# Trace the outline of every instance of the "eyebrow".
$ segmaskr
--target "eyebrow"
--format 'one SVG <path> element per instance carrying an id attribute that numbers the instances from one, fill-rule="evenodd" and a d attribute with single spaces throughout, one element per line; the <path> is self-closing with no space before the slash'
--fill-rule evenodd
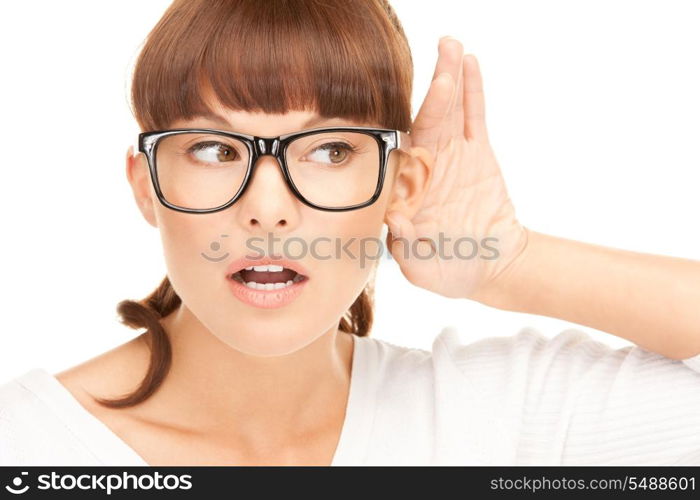
<path id="1" fill-rule="evenodd" d="M 231 125 L 225 118 L 218 114 L 212 111 L 208 111 L 197 114 L 196 118 L 201 118 L 206 119 L 215 123 L 220 126 L 225 127 L 231 127 Z M 319 123 L 331 119 L 320 116 L 314 116 L 302 124 L 302 128 L 305 129 L 310 127 Z"/>

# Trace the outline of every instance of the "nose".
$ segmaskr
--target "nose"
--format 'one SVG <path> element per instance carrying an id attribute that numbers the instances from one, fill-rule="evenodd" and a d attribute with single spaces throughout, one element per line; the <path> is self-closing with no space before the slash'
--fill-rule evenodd
<path id="1" fill-rule="evenodd" d="M 295 197 L 286 182 L 280 166 L 276 158 L 269 154 L 259 156 L 253 170 L 252 176 L 244 194 L 237 202 L 240 206 L 238 213 L 241 225 L 251 232 L 267 233 L 272 232 L 289 231 L 298 224 L 299 216 L 299 207 Z"/>

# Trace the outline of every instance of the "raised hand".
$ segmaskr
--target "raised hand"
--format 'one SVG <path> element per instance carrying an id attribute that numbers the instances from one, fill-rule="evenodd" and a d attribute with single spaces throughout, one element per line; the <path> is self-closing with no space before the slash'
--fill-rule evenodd
<path id="1" fill-rule="evenodd" d="M 411 218 L 398 210 L 387 213 L 389 229 L 387 245 L 405 277 L 413 284 L 448 297 L 473 298 L 519 256 L 527 246 L 528 231 L 517 219 L 496 159 L 489 143 L 485 121 L 485 107 L 479 63 L 473 55 L 464 55 L 462 44 L 454 38 L 444 37 L 439 42 L 439 55 L 432 82 L 412 126 L 411 134 L 412 146 L 424 148 L 433 155 L 433 167 L 428 189 L 421 207 Z M 439 246 L 440 235 L 448 241 Z"/>

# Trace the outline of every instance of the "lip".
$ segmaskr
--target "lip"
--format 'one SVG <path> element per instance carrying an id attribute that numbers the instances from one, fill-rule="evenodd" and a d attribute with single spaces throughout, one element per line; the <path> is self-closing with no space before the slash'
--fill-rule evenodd
<path id="1" fill-rule="evenodd" d="M 281 307 L 294 301 L 301 293 L 309 280 L 306 269 L 298 263 L 281 258 L 264 257 L 252 259 L 245 257 L 232 261 L 227 268 L 225 277 L 234 296 L 243 302 L 254 307 L 268 309 Z M 304 276 L 303 280 L 281 289 L 271 290 L 262 290 L 252 289 L 232 278 L 231 275 L 246 267 L 265 265 L 270 264 L 279 265 L 292 270 Z"/>
<path id="2" fill-rule="evenodd" d="M 309 280 L 305 279 L 285 288 L 274 290 L 262 290 L 252 289 L 232 278 L 226 278 L 233 295 L 243 302 L 251 306 L 267 309 L 282 307 L 294 301 L 301 293 Z"/>

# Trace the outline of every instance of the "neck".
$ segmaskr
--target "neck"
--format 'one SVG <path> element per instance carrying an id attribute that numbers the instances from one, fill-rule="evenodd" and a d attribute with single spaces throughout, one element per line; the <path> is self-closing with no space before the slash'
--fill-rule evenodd
<path id="1" fill-rule="evenodd" d="M 232 348 L 207 330 L 187 308 L 182 306 L 161 321 L 171 342 L 173 358 L 171 368 L 161 387 L 154 395 L 154 404 L 170 411 L 157 413 L 172 418 L 174 426 L 193 427 L 196 432 L 227 432 L 250 439 L 254 435 L 264 435 L 271 439 L 280 439 L 324 426 L 328 422 L 342 420 L 348 395 L 352 363 L 353 343 L 352 334 L 337 331 L 337 325 L 297 351 L 281 356 L 264 357 L 247 354 Z"/>

